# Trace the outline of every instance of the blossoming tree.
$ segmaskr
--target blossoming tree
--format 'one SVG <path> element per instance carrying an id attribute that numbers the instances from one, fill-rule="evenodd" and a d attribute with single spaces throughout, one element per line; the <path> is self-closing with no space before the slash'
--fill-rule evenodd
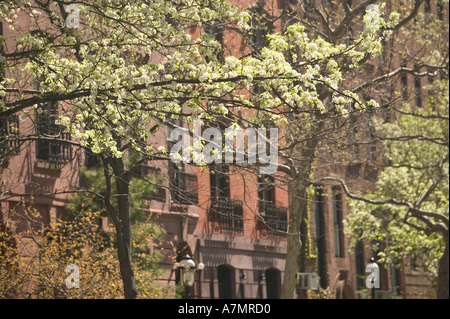
<path id="1" fill-rule="evenodd" d="M 378 106 L 374 100 L 364 101 L 357 94 L 343 85 L 344 73 L 351 69 L 355 69 L 380 52 L 382 39 L 387 37 L 400 20 L 395 12 L 385 14 L 379 5 L 368 6 L 378 2 L 368 0 L 351 9 L 344 0 L 340 6 L 344 16 L 334 27 L 328 26 L 328 36 L 309 36 L 306 27 L 299 22 L 288 25 L 282 32 L 267 35 L 267 46 L 262 47 L 257 55 L 217 55 L 222 46 L 213 35 L 195 31 L 216 25 L 236 36 L 248 36 L 252 26 L 252 15 L 225 0 L 127 1 L 114 0 L 94 1 L 78 1 L 75 13 L 67 12 L 63 1 L 10 1 L 1 2 L 1 17 L 9 24 L 13 37 L 0 39 L 7 49 L 0 56 L 0 62 L 7 73 L 0 85 L 0 118 L 15 114 L 23 119 L 44 111 L 42 106 L 47 103 L 60 103 L 59 121 L 81 146 L 89 148 L 101 157 L 106 181 L 105 203 L 116 228 L 119 260 L 126 298 L 135 298 L 137 294 L 131 256 L 129 191 L 132 168 L 126 165 L 124 159 L 130 151 L 141 153 L 143 157 L 167 157 L 167 152 L 155 149 L 146 142 L 148 138 L 172 117 L 183 117 L 188 122 L 198 119 L 210 119 L 214 116 L 227 116 L 233 125 L 263 126 L 276 125 L 290 127 L 306 122 L 300 144 L 293 129 L 285 147 L 280 149 L 279 169 L 290 177 L 289 191 L 291 196 L 287 256 L 282 298 L 293 298 L 301 241 L 300 227 L 306 211 L 306 193 L 314 169 L 315 155 L 329 116 L 346 116 L 350 104 L 359 109 Z M 362 27 L 351 43 L 338 43 L 344 32 L 363 13 Z M 117 193 L 117 208 L 111 205 L 111 189 L 114 181 Z M 37 31 L 22 30 L 19 23 L 25 18 Z M 79 13 L 79 20 L 67 24 L 68 19 Z M 294 121 L 289 120 L 288 114 L 292 114 Z"/>

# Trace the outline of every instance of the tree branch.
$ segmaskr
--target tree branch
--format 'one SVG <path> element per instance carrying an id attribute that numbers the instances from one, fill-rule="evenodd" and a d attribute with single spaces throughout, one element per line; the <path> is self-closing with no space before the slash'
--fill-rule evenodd
<path id="1" fill-rule="evenodd" d="M 319 183 L 325 181 L 329 181 L 338 182 L 343 188 L 345 192 L 348 197 L 353 199 L 362 201 L 370 204 L 377 205 L 387 205 L 389 204 L 408 208 L 411 213 L 416 217 L 421 218 L 429 217 L 441 220 L 445 225 L 448 231 L 449 222 L 449 218 L 443 215 L 433 212 L 426 211 L 419 208 L 413 204 L 409 202 L 396 200 L 397 199 L 377 200 L 370 199 L 355 194 L 351 192 L 343 179 L 335 177 L 326 177 L 315 180 L 314 183 Z M 432 220 L 427 220 L 430 222 Z"/>

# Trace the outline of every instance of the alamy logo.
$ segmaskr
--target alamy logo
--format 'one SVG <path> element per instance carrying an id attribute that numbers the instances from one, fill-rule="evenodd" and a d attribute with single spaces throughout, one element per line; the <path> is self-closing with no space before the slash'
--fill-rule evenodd
<path id="1" fill-rule="evenodd" d="M 369 288 L 380 288 L 380 273 L 379 266 L 374 262 L 372 262 L 367 265 L 366 270 L 365 268 L 366 273 L 371 273 L 367 276 L 366 281 L 366 287 Z"/>
<path id="2" fill-rule="evenodd" d="M 79 281 L 79 267 L 75 264 L 70 264 L 66 267 L 65 272 L 69 274 L 66 278 L 65 283 L 68 289 L 76 288 L 80 288 Z"/>
<path id="3" fill-rule="evenodd" d="M 172 161 L 176 163 L 182 162 L 189 163 L 192 161 L 197 164 L 206 163 L 206 164 L 217 163 L 245 163 L 245 137 L 247 137 L 247 163 L 252 164 L 258 164 L 258 174 L 272 174 L 276 173 L 278 166 L 278 128 L 269 128 L 270 137 L 268 139 L 266 129 L 258 128 L 259 129 L 249 128 L 245 129 L 237 128 L 236 129 L 230 128 L 225 129 L 224 136 L 220 129 L 212 127 L 207 128 L 202 132 L 201 123 L 197 120 L 194 124 L 193 135 L 193 145 L 191 145 L 191 136 L 187 129 L 181 128 L 176 128 L 171 131 L 170 140 L 179 140 L 170 150 L 170 156 Z M 202 148 L 202 142 L 207 142 Z"/>
<path id="4" fill-rule="evenodd" d="M 71 4 L 66 7 L 66 12 L 69 13 L 66 19 L 66 26 L 69 28 L 79 28 L 80 26 L 80 11 L 79 7 L 75 4 Z"/>

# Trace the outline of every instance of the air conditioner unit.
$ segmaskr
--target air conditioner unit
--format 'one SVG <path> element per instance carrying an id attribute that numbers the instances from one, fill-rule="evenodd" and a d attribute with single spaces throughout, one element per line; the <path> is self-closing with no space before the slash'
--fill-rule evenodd
<path id="1" fill-rule="evenodd" d="M 318 278 L 316 273 L 298 273 L 298 286 L 300 289 L 304 289 L 317 290 L 318 288 Z"/>

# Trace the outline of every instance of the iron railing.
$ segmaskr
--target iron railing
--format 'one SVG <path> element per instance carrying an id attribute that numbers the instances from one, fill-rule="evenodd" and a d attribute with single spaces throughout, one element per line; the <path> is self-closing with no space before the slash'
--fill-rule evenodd
<path id="1" fill-rule="evenodd" d="M 50 137 L 41 138 L 36 141 L 36 158 L 38 159 L 47 161 L 55 163 L 66 163 L 72 159 L 72 148 L 70 143 L 66 142 L 71 140 L 70 134 L 62 132 Z"/>
<path id="2" fill-rule="evenodd" d="M 265 230 L 269 236 L 274 236 L 285 237 L 287 234 L 288 223 L 287 216 L 288 207 L 277 206 L 273 204 L 263 201 L 259 201 L 259 208 L 260 218 L 258 221 L 258 227 L 260 231 Z"/>
<path id="3" fill-rule="evenodd" d="M 212 221 L 218 223 L 220 230 L 232 232 L 237 233 L 243 233 L 244 229 L 243 206 L 243 202 L 240 200 L 232 199 L 225 197 L 215 197 L 211 198 L 210 211 L 212 217 Z"/>
<path id="4" fill-rule="evenodd" d="M 0 118 L 0 155 L 16 155 L 20 152 L 19 141 L 19 120 L 17 116 L 9 116 Z"/>

